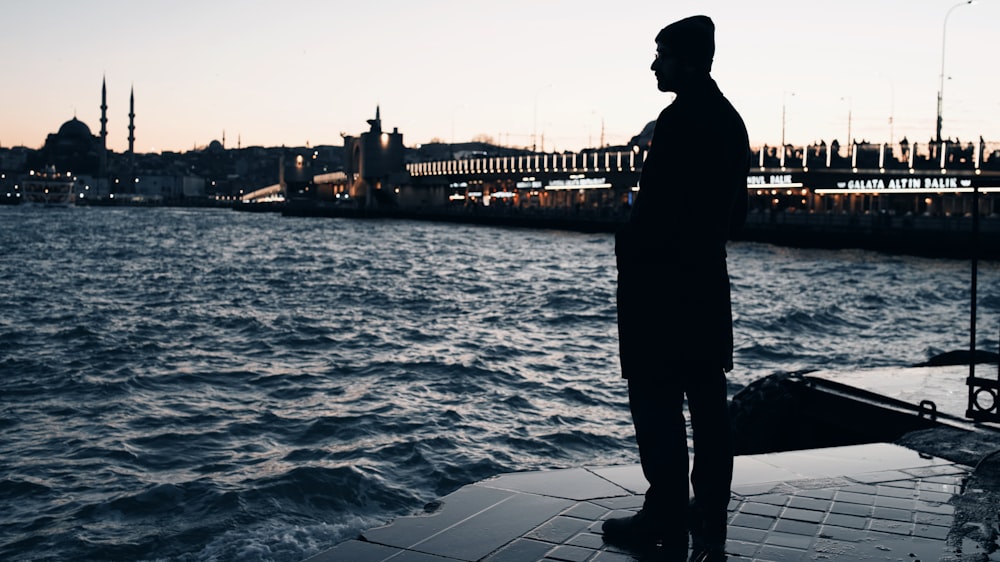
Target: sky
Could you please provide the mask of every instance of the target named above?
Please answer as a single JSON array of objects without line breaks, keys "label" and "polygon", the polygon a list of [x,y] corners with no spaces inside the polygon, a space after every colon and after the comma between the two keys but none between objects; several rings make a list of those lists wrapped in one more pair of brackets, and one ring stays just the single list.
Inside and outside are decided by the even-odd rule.
[{"label": "sky", "polygon": [[75,116],[99,134],[101,81],[106,80],[108,92],[108,147],[118,153],[127,150],[129,93],[135,89],[136,152],[185,151],[224,139],[225,147],[341,145],[341,134],[359,135],[379,105],[384,129],[399,128],[407,147],[433,141],[464,142],[482,136],[504,145],[560,151],[627,143],[673,99],[658,91],[650,66],[660,27],[693,14],[708,14],[716,24],[715,80],[744,117],[753,145],[801,144],[851,137],[872,142],[927,141],[934,137],[938,91],[944,62],[943,137],[1000,141],[1000,84],[995,31],[1000,24],[1000,0],[976,0],[972,5],[954,0],[633,0],[626,2],[583,0],[143,0],[0,0],[0,147],[42,147],[47,136]]}]

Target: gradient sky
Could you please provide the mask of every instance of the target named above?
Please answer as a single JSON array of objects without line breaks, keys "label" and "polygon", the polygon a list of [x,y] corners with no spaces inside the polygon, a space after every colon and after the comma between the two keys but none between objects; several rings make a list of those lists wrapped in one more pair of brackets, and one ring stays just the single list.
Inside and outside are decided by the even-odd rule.
[{"label": "gradient sky", "polygon": [[[657,91],[650,68],[656,32],[670,21],[702,12],[715,20],[717,46],[713,77],[745,118],[753,144],[780,144],[783,106],[786,140],[797,145],[847,136],[871,141],[928,140],[934,135],[945,17],[957,0],[656,0],[609,1],[577,0],[325,0],[145,0],[0,0],[0,146],[42,147],[46,136],[75,115],[99,133],[101,79],[108,80],[109,147],[118,153],[127,149],[129,89],[135,87],[137,152],[185,151],[224,137],[226,146],[341,145],[340,133],[359,135],[379,104],[384,128],[398,127],[408,147],[430,141],[462,142],[484,134],[502,144],[530,147],[534,134],[546,150],[575,150],[600,143],[603,122],[605,143],[620,145],[639,132],[672,98]],[[1000,72],[996,69],[1000,0],[982,0],[955,8],[947,19],[943,136],[1000,141]]]}]

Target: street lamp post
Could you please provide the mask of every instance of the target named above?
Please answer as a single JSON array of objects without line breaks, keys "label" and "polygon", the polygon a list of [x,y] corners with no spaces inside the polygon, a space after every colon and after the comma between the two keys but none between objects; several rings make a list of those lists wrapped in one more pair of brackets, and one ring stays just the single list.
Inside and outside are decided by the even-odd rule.
[{"label": "street lamp post", "polygon": [[841,101],[848,101],[847,128],[848,159],[853,156],[852,127],[853,97],[851,96],[841,97]]},{"label": "street lamp post", "polygon": [[792,92],[784,91],[782,101],[782,111],[781,134],[781,141],[782,149],[784,152],[785,142],[786,118],[786,99],[789,94],[793,96],[796,95]]},{"label": "street lamp post", "polygon": [[942,121],[943,91],[945,75],[945,56],[946,34],[948,18],[955,9],[964,5],[971,5],[975,0],[966,0],[952,6],[946,13],[942,27],[942,46],[940,82],[937,98],[936,140],[939,145],[942,141]]}]

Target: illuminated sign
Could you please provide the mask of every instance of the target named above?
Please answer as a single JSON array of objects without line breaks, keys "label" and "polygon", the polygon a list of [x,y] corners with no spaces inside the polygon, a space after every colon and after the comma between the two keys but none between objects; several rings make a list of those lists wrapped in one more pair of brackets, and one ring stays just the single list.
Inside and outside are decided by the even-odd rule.
[{"label": "illuminated sign", "polygon": [[612,188],[611,184],[607,182],[606,178],[587,178],[580,175],[571,175],[569,179],[563,180],[551,180],[545,188],[551,190],[584,189],[591,189]]},{"label": "illuminated sign", "polygon": [[747,188],[764,187],[780,187],[784,188],[795,187],[801,187],[804,185],[800,182],[793,182],[791,174],[773,174],[769,175],[757,175],[747,176]]},{"label": "illuminated sign", "polygon": [[963,179],[953,176],[918,176],[916,177],[869,178],[852,179],[844,181],[837,181],[835,189],[817,189],[816,193],[844,193],[859,192],[906,193],[952,191],[957,192],[973,192],[973,179]]},{"label": "illuminated sign", "polygon": [[537,189],[542,187],[542,182],[537,180],[532,179],[526,180],[528,179],[516,182],[516,188],[525,189]]}]

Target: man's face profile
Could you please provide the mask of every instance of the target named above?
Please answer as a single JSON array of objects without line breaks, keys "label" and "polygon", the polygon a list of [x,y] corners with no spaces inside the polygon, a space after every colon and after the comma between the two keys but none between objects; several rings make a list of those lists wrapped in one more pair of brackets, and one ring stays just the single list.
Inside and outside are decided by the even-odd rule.
[{"label": "man's face profile", "polygon": [[665,92],[675,91],[679,68],[679,62],[675,55],[671,54],[667,46],[657,41],[657,47],[655,57],[651,67],[657,79],[657,86],[660,91]]}]

